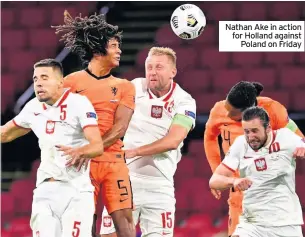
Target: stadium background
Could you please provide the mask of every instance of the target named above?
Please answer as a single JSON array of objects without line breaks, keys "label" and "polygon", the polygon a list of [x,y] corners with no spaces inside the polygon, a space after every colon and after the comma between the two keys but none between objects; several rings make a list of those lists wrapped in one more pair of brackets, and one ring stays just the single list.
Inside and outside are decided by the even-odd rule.
[{"label": "stadium background", "polygon": [[[51,57],[63,60],[65,75],[83,67],[77,57],[63,49],[63,45],[50,26],[63,23],[63,13],[66,8],[73,17],[80,13],[84,16],[96,12],[101,12],[107,14],[107,21],[112,24],[117,24],[124,33],[120,67],[112,74],[129,79],[144,75],[144,62],[149,47],[156,45],[172,47],[178,54],[178,74],[175,80],[197,100],[198,112],[197,127],[190,135],[183,150],[185,155],[179,165],[175,178],[177,204],[175,237],[210,237],[217,233],[225,233],[227,225],[227,193],[218,201],[213,198],[209,191],[208,182],[211,172],[205,157],[202,138],[205,124],[210,110],[216,101],[224,99],[226,94],[233,84],[241,80],[260,81],[265,87],[263,94],[279,101],[287,107],[291,116],[305,134],[305,105],[304,101],[305,79],[305,53],[218,53],[218,20],[305,20],[305,2],[193,2],[200,7],[207,16],[207,27],[200,38],[189,41],[182,41],[172,33],[169,23],[171,12],[183,2],[12,2],[1,2],[1,114],[2,124],[12,119],[22,106],[34,96],[29,88],[32,83],[32,67],[34,62],[42,58]],[[31,209],[32,193],[34,188],[39,155],[36,137],[32,133],[9,144],[2,145],[1,237],[26,237],[31,236],[28,223]],[[303,208],[305,208],[305,161],[298,163],[296,175],[297,189]]]}]

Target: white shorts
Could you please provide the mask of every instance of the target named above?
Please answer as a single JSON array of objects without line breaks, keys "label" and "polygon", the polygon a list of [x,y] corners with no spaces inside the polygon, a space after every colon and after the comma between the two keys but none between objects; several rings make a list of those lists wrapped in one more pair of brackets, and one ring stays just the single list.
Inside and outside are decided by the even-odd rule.
[{"label": "white shorts", "polygon": [[69,237],[73,236],[82,237],[86,237],[91,236],[91,232],[95,208],[94,205],[94,196],[93,192],[80,191],[70,184],[58,181],[54,182],[46,182],[42,183],[34,190],[34,194],[32,206],[32,212],[30,224],[33,231],[33,237]]},{"label": "white shorts", "polygon": [[[151,178],[149,179],[138,176],[131,175],[130,176],[132,187],[134,204],[135,208],[133,212],[133,219],[135,224],[140,223],[140,227],[142,232],[142,236],[155,233],[161,236],[165,235],[168,237],[172,237],[173,233],[175,217],[175,205],[176,201],[174,195],[174,188],[168,181],[163,178]],[[102,216],[102,222],[100,234],[110,234],[115,232],[115,228],[112,221],[105,207]]]},{"label": "white shorts", "polygon": [[243,223],[238,224],[235,231],[232,236],[232,237],[236,236],[241,237],[263,237],[261,236],[268,237],[303,237],[301,225],[278,226],[280,227],[270,227],[255,225],[251,223],[245,223],[241,222]]}]

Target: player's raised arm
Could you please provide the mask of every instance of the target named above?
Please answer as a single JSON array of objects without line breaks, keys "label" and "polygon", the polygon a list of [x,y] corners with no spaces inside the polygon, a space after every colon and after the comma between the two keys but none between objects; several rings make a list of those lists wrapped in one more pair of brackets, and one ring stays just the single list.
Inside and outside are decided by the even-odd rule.
[{"label": "player's raised arm", "polygon": [[25,128],[22,127],[15,124],[13,120],[8,122],[5,125],[1,126],[1,143],[7,143],[12,141],[20,137],[25,135],[31,131],[31,129]]},{"label": "player's raised arm", "polygon": [[166,136],[150,144],[145,145],[134,149],[125,151],[125,158],[132,158],[138,156],[142,156],[142,157],[154,155],[173,150],[177,149],[181,143],[187,136],[190,130],[195,127],[196,109],[196,105],[195,100],[191,99],[187,99],[187,100],[179,104],[177,109],[177,113],[174,117],[170,128]]},{"label": "player's raised arm", "polygon": [[135,103],[135,90],[134,85],[130,82],[128,82],[124,84],[124,92],[123,97],[120,104],[116,110],[114,123],[111,129],[106,132],[103,137],[104,148],[105,147],[106,148],[110,146],[119,139],[123,137],[125,134],[132,116],[134,111]]},{"label": "player's raised arm", "polygon": [[270,104],[271,108],[272,114],[270,114],[269,113],[270,119],[275,121],[273,129],[278,129],[283,128],[285,127],[289,129],[293,132],[302,137],[304,137],[304,136],[298,127],[293,120],[289,118],[287,110],[283,105],[276,101],[273,101],[271,105]]},{"label": "player's raised arm", "polygon": [[1,126],[1,143],[5,143],[10,142],[20,137],[25,135],[31,131],[30,125],[28,119],[29,121],[29,117],[30,113],[28,108],[28,104],[26,104],[26,105],[18,115],[12,120],[6,123],[5,125]]},{"label": "player's raised arm", "polygon": [[245,178],[234,178],[233,175],[239,167],[240,159],[244,151],[244,145],[245,145],[243,137],[238,137],[231,147],[222,163],[217,167],[210,180],[209,185],[211,189],[222,190],[228,189],[233,187],[241,190],[245,190],[250,187],[252,183],[249,179]]},{"label": "player's raised arm", "polygon": [[219,145],[218,144],[218,137],[220,133],[219,127],[218,127],[217,123],[217,119],[219,119],[217,111],[218,109],[219,102],[217,102],[211,110],[210,113],[208,121],[207,121],[205,130],[204,135],[204,147],[206,156],[212,171],[214,172],[221,162],[221,158]]}]

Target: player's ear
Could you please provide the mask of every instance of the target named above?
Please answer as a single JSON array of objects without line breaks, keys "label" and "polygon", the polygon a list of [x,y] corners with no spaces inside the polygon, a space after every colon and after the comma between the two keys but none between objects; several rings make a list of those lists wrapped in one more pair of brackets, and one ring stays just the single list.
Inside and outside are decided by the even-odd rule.
[{"label": "player's ear", "polygon": [[172,78],[174,78],[176,76],[177,72],[177,68],[175,67],[173,67],[172,72]]}]

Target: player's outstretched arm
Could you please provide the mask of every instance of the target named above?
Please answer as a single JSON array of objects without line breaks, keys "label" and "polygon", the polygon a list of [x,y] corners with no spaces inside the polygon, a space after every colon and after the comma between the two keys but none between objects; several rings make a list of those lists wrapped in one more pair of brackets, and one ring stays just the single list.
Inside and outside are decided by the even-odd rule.
[{"label": "player's outstretched arm", "polygon": [[89,143],[89,144],[85,145],[81,147],[75,148],[59,145],[55,146],[57,147],[59,151],[62,151],[64,156],[68,156],[68,160],[66,164],[66,166],[76,166],[79,171],[84,164],[87,166],[89,159],[92,158],[102,155],[104,150],[103,146],[103,142],[97,125],[91,125],[93,126],[89,126],[85,127],[83,131],[85,136]]},{"label": "player's outstretched arm", "polygon": [[218,125],[216,121],[220,119],[217,112],[219,107],[218,103],[216,103],[212,109],[211,109],[209,118],[206,124],[206,126],[204,134],[204,146],[206,157],[211,168],[212,172],[214,172],[221,162],[220,147],[219,149],[218,138],[220,131]]},{"label": "player's outstretched arm", "polygon": [[251,188],[252,182],[247,178],[236,178],[232,177],[234,173],[234,171],[230,169],[230,168],[223,164],[222,164],[217,167],[217,168],[213,174],[209,182],[209,185],[211,189],[222,190],[228,189],[233,187],[235,189],[242,191],[247,190],[250,186]]},{"label": "player's outstretched arm", "polygon": [[122,138],[125,134],[132,116],[133,114],[133,109],[128,108],[124,105],[119,105],[116,111],[115,117],[114,124],[111,129],[106,132],[103,136],[103,140],[104,148],[106,148],[110,146],[115,143],[118,139]]},{"label": "player's outstretched arm", "polygon": [[15,124],[12,119],[12,121],[7,122],[5,125],[1,126],[1,143],[5,143],[10,142],[20,137],[25,135],[31,131],[31,129],[21,127]]},{"label": "player's outstretched arm", "polygon": [[118,139],[122,138],[125,134],[132,116],[134,111],[135,105],[135,88],[132,82],[126,81],[126,82],[122,88],[123,92],[122,94],[122,98],[120,104],[117,109],[115,115],[114,123],[113,127],[104,134],[102,138],[103,138],[104,144],[104,148],[106,148],[110,146],[115,143]]},{"label": "player's outstretched arm", "polygon": [[125,157],[128,158],[132,158],[138,156],[150,156],[177,149],[178,147],[181,143],[186,137],[192,126],[192,120],[186,116],[184,115],[179,114],[177,115],[176,115],[167,135],[160,139],[150,144],[139,147],[135,149],[125,151]]}]

